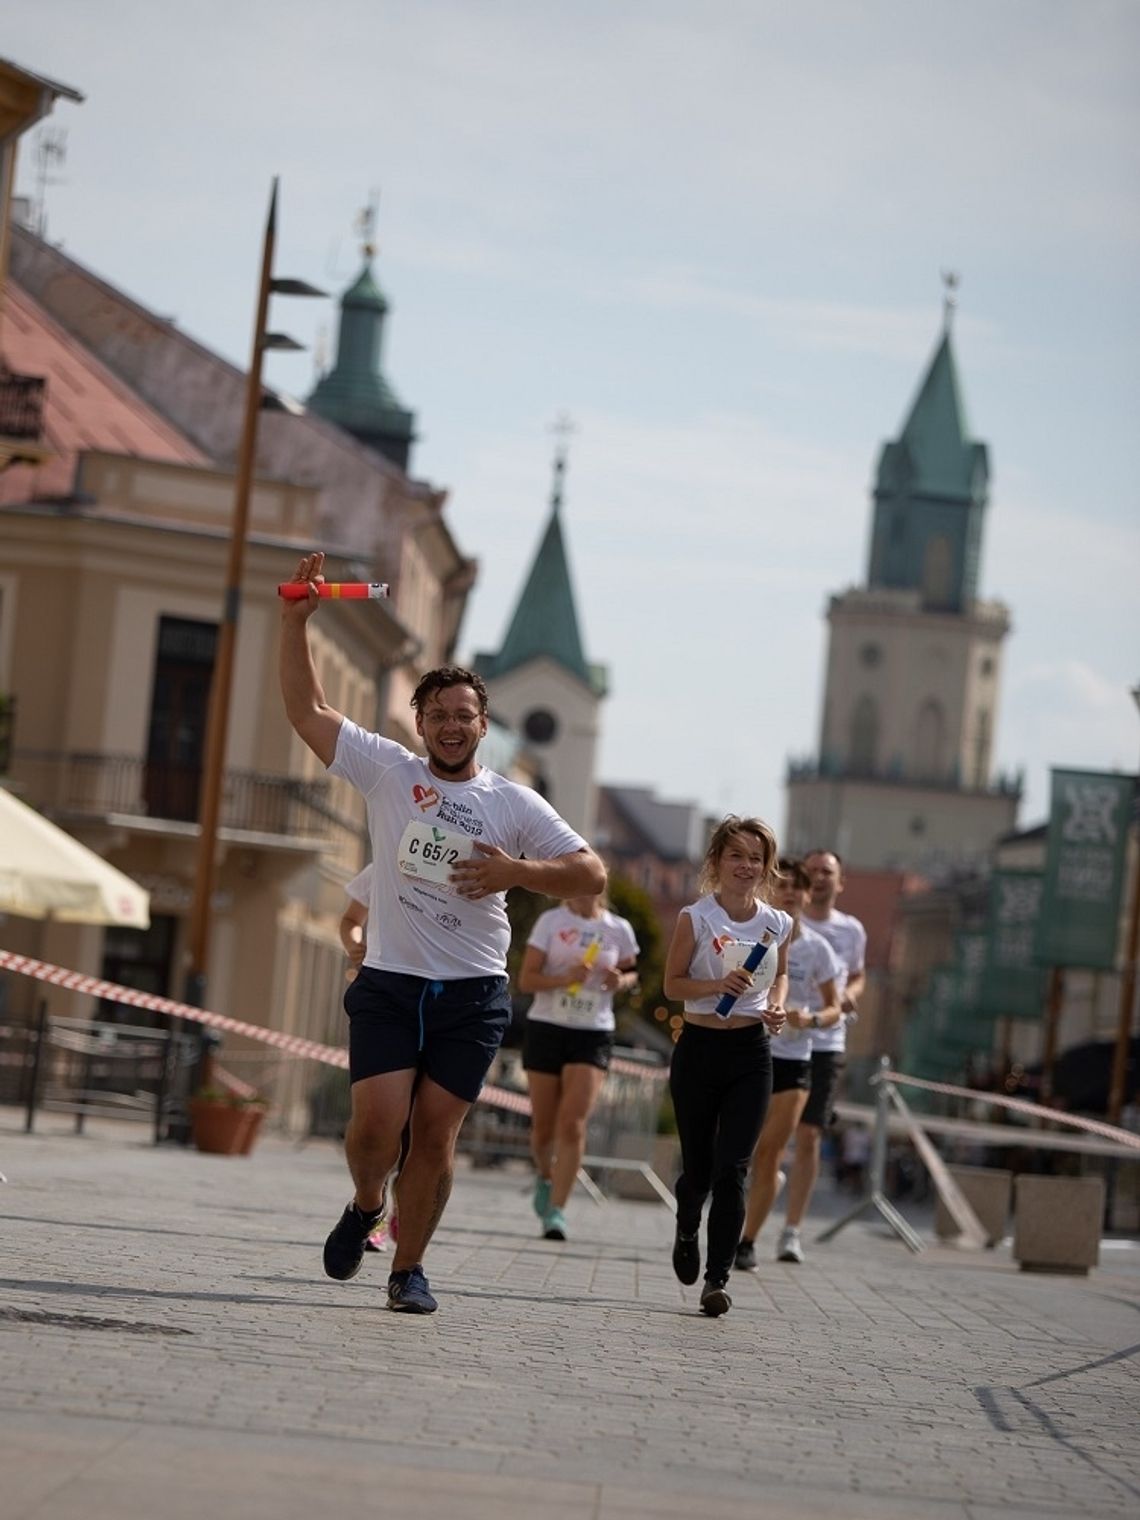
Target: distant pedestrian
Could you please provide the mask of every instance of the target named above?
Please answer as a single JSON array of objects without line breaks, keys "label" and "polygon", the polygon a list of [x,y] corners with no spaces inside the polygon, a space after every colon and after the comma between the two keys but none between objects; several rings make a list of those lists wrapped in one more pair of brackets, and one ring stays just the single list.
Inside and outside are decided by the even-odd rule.
[{"label": "distant pedestrian", "polygon": [[[763,901],[775,869],[778,851],[773,830],[759,819],[728,816],[712,832],[699,881],[705,895],[680,912],[667,957],[664,984],[665,996],[684,1001],[684,1023],[673,1053],[670,1084],[681,1150],[681,1173],[676,1182],[677,1214],[672,1266],[682,1284],[696,1283],[701,1265],[699,1234],[703,1206],[711,1193],[701,1311],[710,1316],[723,1315],[732,1305],[726,1286],[744,1221],[746,1173],[768,1106],[772,1079],[769,1034],[782,1028],[787,980],[787,943],[794,921]],[[765,954],[754,972],[744,969],[745,961],[759,949]],[[726,1015],[716,1011],[723,997],[734,1000]]]},{"label": "distant pedestrian", "polygon": [[805,1258],[799,1231],[819,1173],[822,1134],[828,1125],[845,1062],[846,1025],[857,1016],[857,1001],[865,982],[866,931],[859,920],[836,909],[835,902],[844,889],[843,862],[833,851],[815,850],[804,858],[811,880],[811,894],[802,919],[807,927],[827,940],[841,966],[837,984],[844,1018],[831,1027],[812,1031],[811,1084],[808,1099],[796,1128],[795,1149],[787,1189],[786,1221],[778,1247],[778,1260],[802,1264]]},{"label": "distant pedestrian", "polygon": [[785,1028],[771,1040],[774,1091],[754,1154],[744,1229],[734,1260],[738,1270],[752,1270],[757,1264],[755,1241],[776,1199],[780,1183],[780,1161],[809,1096],[811,1066],[811,1031],[831,1027],[841,1018],[836,980],[841,970],[828,942],[803,924],[802,915],[810,893],[811,877],[799,860],[781,859],[778,866],[779,875],[771,895],[776,906],[791,916],[794,926],[788,948],[788,986]]},{"label": "distant pedestrian", "polygon": [[338,925],[338,935],[354,972],[358,971],[363,962],[367,946],[367,926],[373,874],[373,867],[370,862],[346,884],[345,891],[349,901]]},{"label": "distant pedestrian", "polygon": [[527,1018],[522,1058],[531,1097],[531,1147],[537,1175],[533,1203],[546,1239],[566,1240],[565,1208],[581,1166],[589,1116],[600,1094],[615,1040],[614,994],[636,985],[637,942],[631,924],[608,909],[601,895],[572,898],[539,916],[530,934],[517,980],[520,991],[535,994]]}]

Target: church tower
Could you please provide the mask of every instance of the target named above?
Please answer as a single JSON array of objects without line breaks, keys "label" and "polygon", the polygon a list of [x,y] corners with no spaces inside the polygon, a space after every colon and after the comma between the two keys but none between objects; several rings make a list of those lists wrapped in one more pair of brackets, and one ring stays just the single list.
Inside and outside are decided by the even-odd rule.
[{"label": "church tower", "polygon": [[366,238],[363,245],[364,263],[359,276],[341,298],[336,360],[333,369],[322,377],[307,400],[309,410],[336,424],[408,473],[411,447],[414,440],[414,414],[402,406],[381,371],[384,324],[390,306],[373,276],[372,265],[376,245],[371,241],[375,209],[371,208],[361,216]]},{"label": "church tower", "polygon": [[878,464],[866,585],[831,597],[828,613],[830,635],[818,758],[789,765],[787,840],[793,852],[823,846],[836,850],[854,868],[933,870],[979,862],[997,837],[1014,828],[1021,781],[991,776],[1003,644],[1011,624],[1006,606],[977,598],[984,520],[988,499],[988,449],[970,434],[957,373],[951,331],[952,301],[947,299],[944,330],[897,439],[883,445]]},{"label": "church tower", "polygon": [[589,663],[584,654],[563,532],[562,507],[568,424],[559,424],[549,518],[499,652],[476,654],[473,666],[487,684],[492,714],[522,736],[541,766],[544,793],[571,826],[588,839],[593,835],[596,803],[595,768],[601,703],[608,690],[606,667]]}]

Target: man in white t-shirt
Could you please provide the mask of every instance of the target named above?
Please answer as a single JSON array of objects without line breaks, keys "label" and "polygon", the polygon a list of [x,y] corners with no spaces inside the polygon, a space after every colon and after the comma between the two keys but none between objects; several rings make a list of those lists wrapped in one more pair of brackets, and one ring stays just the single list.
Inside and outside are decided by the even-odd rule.
[{"label": "man in white t-shirt", "polygon": [[818,1176],[822,1134],[828,1122],[845,1062],[846,1024],[856,1018],[856,1005],[865,981],[866,932],[859,920],[836,909],[835,903],[844,886],[842,859],[832,851],[814,850],[803,860],[811,879],[811,895],[802,918],[807,927],[827,940],[841,968],[837,982],[843,1019],[829,1028],[811,1030],[811,1088],[796,1130],[795,1149],[788,1182],[786,1223],[777,1248],[778,1260],[800,1263],[805,1259],[799,1230]]},{"label": "man in white t-shirt", "polygon": [[352,1107],[345,1151],[356,1194],[325,1243],[324,1271],[341,1281],[360,1269],[367,1238],[384,1214],[388,1179],[399,1157],[401,1132],[410,1112],[411,1144],[397,1187],[400,1228],[387,1297],[391,1309],[428,1314],[438,1308],[423,1271],[423,1254],[450,1195],[457,1133],[480,1088],[511,1017],[505,961],[510,937],[504,893],[516,885],[557,899],[599,892],[605,885],[605,868],[591,849],[537,793],[480,766],[475,755],[487,728],[487,693],[478,675],[449,666],[423,676],[412,698],[416,727],[427,752],[426,760],[356,724],[328,705],[315,669],[306,624],[318,607],[324,555],[302,558],[293,580],[311,587],[307,599],[283,601],[279,675],[286,714],[297,733],[331,771],[355,785],[366,801],[374,867],[368,918],[383,927],[380,943],[367,946],[360,972],[346,992]]}]

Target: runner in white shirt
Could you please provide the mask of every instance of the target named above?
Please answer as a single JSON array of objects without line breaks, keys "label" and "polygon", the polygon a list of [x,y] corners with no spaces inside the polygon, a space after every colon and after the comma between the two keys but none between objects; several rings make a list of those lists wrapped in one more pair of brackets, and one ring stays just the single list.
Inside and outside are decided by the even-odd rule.
[{"label": "runner in white shirt", "polygon": [[373,867],[369,863],[346,884],[345,891],[350,903],[343,914],[338,927],[338,936],[355,973],[363,963],[366,947],[366,928],[371,890]]},{"label": "runner in white shirt", "polygon": [[[784,1022],[783,1004],[787,986],[787,944],[793,920],[762,900],[775,870],[778,851],[773,831],[760,820],[728,816],[712,833],[699,882],[706,895],[680,912],[667,956],[664,983],[665,996],[684,1002],[684,1023],[672,1057],[670,1085],[681,1148],[682,1170],[675,1187],[677,1210],[672,1266],[681,1283],[694,1284],[700,1272],[699,1230],[703,1207],[711,1191],[705,1277],[700,1299],[702,1313],[718,1317],[732,1306],[726,1286],[744,1221],[746,1172],[763,1122],[773,1082],[768,1032],[778,1033]],[[716,1011],[723,996],[732,1000],[726,1013]]]},{"label": "runner in white shirt", "polygon": [[581,1165],[588,1120],[604,1080],[615,1040],[614,994],[636,985],[637,941],[631,925],[606,907],[602,896],[574,898],[540,915],[531,931],[517,980],[520,991],[535,994],[527,1018],[523,1057],[531,1098],[531,1147],[537,1174],[533,1203],[546,1239],[565,1240],[567,1232],[564,1211]]},{"label": "runner in white shirt", "polygon": [[845,886],[841,858],[832,851],[816,850],[804,858],[811,880],[811,896],[803,915],[806,926],[827,940],[842,967],[838,986],[844,1018],[829,1028],[812,1031],[811,1090],[796,1130],[794,1157],[788,1182],[786,1222],[777,1250],[778,1260],[800,1263],[805,1259],[799,1230],[818,1176],[822,1134],[829,1120],[845,1061],[846,1024],[857,1017],[856,1004],[865,982],[866,931],[860,921],[835,909],[835,902]]},{"label": "runner in white shirt", "polygon": [[811,879],[806,867],[798,860],[780,859],[779,876],[772,895],[775,906],[792,916],[794,926],[788,952],[787,1022],[783,1031],[772,1038],[773,1094],[753,1157],[751,1182],[742,1237],[737,1248],[734,1266],[739,1270],[752,1270],[757,1263],[754,1243],[777,1197],[780,1178],[779,1164],[809,1095],[811,1063],[811,1031],[833,1027],[841,1018],[837,980],[842,970],[827,941],[802,924],[802,914],[809,898]]},{"label": "runner in white shirt", "polygon": [[293,727],[331,772],[353,783],[366,799],[373,863],[369,921],[382,927],[381,942],[368,944],[360,972],[347,991],[352,1114],[346,1137],[346,1155],[356,1194],[325,1243],[326,1273],[341,1280],[354,1276],[362,1263],[365,1242],[384,1212],[388,1179],[399,1155],[401,1132],[410,1112],[411,1146],[397,1186],[400,1232],[388,1288],[389,1308],[427,1314],[438,1308],[423,1272],[423,1254],[450,1195],[456,1136],[509,1023],[510,1005],[505,968],[509,936],[505,891],[515,885],[558,899],[603,890],[605,869],[588,846],[538,794],[479,766],[475,753],[487,729],[487,693],[478,675],[449,666],[423,676],[412,698],[416,728],[428,753],[425,759],[353,723],[326,703],[309,646],[306,621],[318,610],[324,555],[302,558],[293,580],[311,587],[306,600],[283,600],[279,675],[286,713]]}]

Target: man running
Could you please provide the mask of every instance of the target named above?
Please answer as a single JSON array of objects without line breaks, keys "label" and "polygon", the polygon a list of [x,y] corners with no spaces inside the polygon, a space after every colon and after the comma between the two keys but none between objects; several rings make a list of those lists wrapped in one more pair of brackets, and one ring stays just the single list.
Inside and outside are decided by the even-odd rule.
[{"label": "man running", "polygon": [[307,600],[283,601],[279,680],[290,724],[333,775],[349,780],[365,796],[374,868],[368,922],[384,926],[379,943],[368,944],[361,970],[346,993],[352,1107],[345,1152],[356,1193],[324,1244],[324,1271],[342,1281],[359,1271],[367,1239],[385,1213],[388,1178],[399,1157],[401,1132],[410,1114],[411,1144],[396,1187],[400,1228],[387,1294],[390,1309],[429,1314],[438,1307],[423,1270],[423,1256],[451,1191],[456,1138],[510,1021],[510,1002],[505,968],[510,932],[505,907],[505,890],[516,885],[558,899],[601,892],[607,879],[600,859],[538,794],[478,765],[475,752],[487,729],[487,693],[478,675],[452,666],[431,671],[421,679],[412,698],[416,729],[428,754],[426,760],[358,725],[328,705],[312,658],[306,623],[318,608],[324,555],[302,557],[293,580],[311,587]]},{"label": "man running", "polygon": [[794,1157],[788,1181],[786,1222],[777,1247],[777,1260],[800,1263],[805,1259],[799,1231],[818,1176],[822,1135],[830,1115],[845,1062],[846,1024],[856,1017],[856,1004],[865,982],[866,931],[859,920],[834,908],[844,884],[841,858],[832,851],[815,850],[803,860],[811,879],[811,895],[802,915],[805,925],[828,942],[841,969],[836,981],[844,1018],[831,1027],[811,1030],[811,1088],[796,1130]]}]

